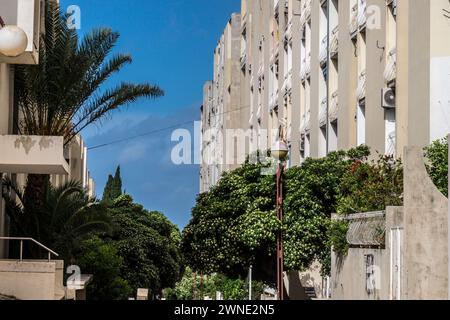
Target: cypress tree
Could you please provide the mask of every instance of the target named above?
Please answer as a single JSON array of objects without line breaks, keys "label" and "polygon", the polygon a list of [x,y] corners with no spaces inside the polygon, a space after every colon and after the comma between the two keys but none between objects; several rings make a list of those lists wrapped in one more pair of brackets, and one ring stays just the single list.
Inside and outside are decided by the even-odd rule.
[{"label": "cypress tree", "polygon": [[103,202],[110,203],[115,199],[122,195],[122,182],[121,175],[120,166],[118,166],[115,173],[114,177],[111,175],[109,175],[108,180],[105,186],[103,196]]}]

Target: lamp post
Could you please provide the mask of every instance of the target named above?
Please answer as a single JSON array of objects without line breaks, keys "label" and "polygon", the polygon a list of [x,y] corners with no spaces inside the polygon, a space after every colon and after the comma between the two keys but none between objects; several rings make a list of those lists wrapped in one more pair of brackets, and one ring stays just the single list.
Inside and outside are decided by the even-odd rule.
[{"label": "lamp post", "polygon": [[[288,154],[288,147],[282,138],[280,133],[279,140],[275,143],[271,150],[271,154],[273,158],[275,158],[278,163],[277,165],[276,182],[276,207],[277,217],[282,224],[283,220],[283,175],[285,163],[285,160]],[[283,233],[281,230],[278,232],[277,239],[276,257],[277,263],[277,284],[278,300],[284,300],[284,258],[283,237]]]},{"label": "lamp post", "polygon": [[20,27],[11,25],[6,25],[0,16],[0,54],[9,57],[16,57],[20,55],[25,52],[28,43],[28,39],[26,33]]}]

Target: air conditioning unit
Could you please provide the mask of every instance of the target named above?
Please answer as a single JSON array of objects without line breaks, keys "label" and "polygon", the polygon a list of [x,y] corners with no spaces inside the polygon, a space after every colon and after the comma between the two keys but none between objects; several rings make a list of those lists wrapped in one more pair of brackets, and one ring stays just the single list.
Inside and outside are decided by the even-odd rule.
[{"label": "air conditioning unit", "polygon": [[9,57],[5,56],[0,53],[0,63],[15,64],[38,64],[39,52],[39,41],[41,30],[41,16],[44,12],[43,8],[44,4],[44,0],[1,0],[1,6],[0,15],[6,26],[7,25],[16,26],[23,30],[27,36],[27,40],[28,42],[24,53],[16,57]]},{"label": "air conditioning unit", "polygon": [[396,104],[396,100],[395,89],[386,87],[382,89],[382,107],[388,109],[390,109],[395,108]]}]

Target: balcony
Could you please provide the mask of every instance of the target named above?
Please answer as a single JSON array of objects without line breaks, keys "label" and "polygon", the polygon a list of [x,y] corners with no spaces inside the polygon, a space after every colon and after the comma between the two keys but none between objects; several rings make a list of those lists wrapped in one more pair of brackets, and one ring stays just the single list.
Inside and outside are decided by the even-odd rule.
[{"label": "balcony", "polygon": [[264,72],[264,64],[262,63],[260,63],[258,71],[258,75],[259,77],[263,76]]},{"label": "balcony", "polygon": [[339,28],[337,25],[333,30],[331,34],[330,45],[330,56],[332,59],[337,57],[339,49]]},{"label": "balcony", "polygon": [[292,87],[292,70],[290,70],[286,75],[284,81],[282,89],[282,91],[284,94],[285,95],[289,95],[291,91]]},{"label": "balcony", "polygon": [[386,69],[385,67],[384,75],[386,83],[389,84],[395,81],[397,73],[397,58],[396,47],[389,52],[387,59]]},{"label": "balcony", "polygon": [[303,114],[300,125],[300,130],[301,134],[305,134],[309,132],[311,128],[310,121],[310,111],[308,111],[304,114]]},{"label": "balcony", "polygon": [[309,20],[311,16],[311,0],[304,0],[304,1],[301,8],[300,25],[303,27]]},{"label": "balcony", "polygon": [[293,36],[292,31],[292,22],[289,22],[286,27],[285,34],[285,38],[288,42],[291,41]]},{"label": "balcony", "polygon": [[241,69],[244,69],[247,63],[247,56],[246,52],[243,52],[241,55],[240,61]]},{"label": "balcony", "polygon": [[273,63],[278,59],[279,53],[279,44],[277,41],[276,45],[275,43],[271,50],[270,62]]},{"label": "balcony", "polygon": [[361,72],[361,73],[358,80],[358,86],[356,92],[356,96],[358,101],[365,99],[366,95],[366,72],[365,70]]},{"label": "balcony", "polygon": [[256,116],[257,116],[257,120],[260,121],[261,121],[262,117],[262,106],[263,105],[259,104]]},{"label": "balcony", "polygon": [[69,166],[64,157],[64,144],[63,137],[39,136],[0,135],[0,172],[9,173],[38,174],[69,174]]},{"label": "balcony", "polygon": [[278,11],[279,9],[279,4],[280,0],[274,0],[274,11]]},{"label": "balcony", "polygon": [[309,53],[308,57],[303,59],[301,67],[300,76],[302,81],[304,81],[309,78],[309,77],[311,73],[311,58]]},{"label": "balcony", "polygon": [[275,92],[277,93],[273,93],[270,98],[269,101],[269,107],[271,111],[271,112],[276,109],[277,109],[278,105],[278,90]]},{"label": "balcony", "polygon": [[326,65],[328,60],[328,36],[326,35],[322,40],[320,46],[319,60],[322,67]]},{"label": "balcony", "polygon": [[339,110],[338,97],[338,91],[337,91],[333,93],[331,97],[331,101],[329,111],[329,119],[330,123],[337,121],[338,117]]},{"label": "balcony", "polygon": [[17,64],[37,64],[39,59],[39,55],[38,51],[39,45],[41,21],[41,11],[40,0],[1,0],[1,10],[0,14],[6,25],[13,25],[17,26],[23,30],[27,36],[28,42],[25,52],[17,57],[7,57],[1,54],[0,55],[0,63]]},{"label": "balcony", "polygon": [[326,126],[327,122],[327,106],[328,102],[327,98],[324,98],[321,103],[320,105],[319,114],[319,127],[322,127]]}]

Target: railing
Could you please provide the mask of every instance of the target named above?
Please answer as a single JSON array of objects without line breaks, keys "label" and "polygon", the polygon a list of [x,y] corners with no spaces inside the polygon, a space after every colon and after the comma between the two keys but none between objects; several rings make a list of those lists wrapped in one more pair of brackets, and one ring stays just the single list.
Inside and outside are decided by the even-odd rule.
[{"label": "railing", "polygon": [[359,77],[358,81],[358,85],[357,89],[356,94],[358,101],[362,100],[365,98],[366,94],[366,71],[362,71]]},{"label": "railing", "polygon": [[333,30],[331,34],[330,45],[330,54],[332,58],[338,54],[339,46],[339,26],[336,26]]},{"label": "railing", "polygon": [[57,257],[60,255],[55,252],[37,241],[31,238],[11,237],[0,237],[0,240],[7,241],[20,241],[20,261],[23,261],[23,242],[26,241],[32,242],[48,252],[48,259],[50,262],[51,258],[51,254]]},{"label": "railing", "polygon": [[327,98],[324,98],[321,103],[319,113],[319,127],[322,127],[326,125],[327,123],[327,106],[328,102]]},{"label": "railing", "polygon": [[390,83],[396,79],[397,71],[397,56],[396,47],[389,52],[389,54],[387,60],[386,69],[385,67],[384,75],[386,83]]}]

